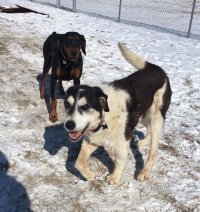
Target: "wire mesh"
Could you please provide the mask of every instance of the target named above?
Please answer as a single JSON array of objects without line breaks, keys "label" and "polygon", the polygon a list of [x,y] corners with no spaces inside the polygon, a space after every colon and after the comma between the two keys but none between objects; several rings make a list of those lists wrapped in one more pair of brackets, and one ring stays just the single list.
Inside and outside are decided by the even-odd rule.
[{"label": "wire mesh", "polygon": [[[191,37],[200,38],[200,0],[141,0],[77,0],[35,0],[33,1],[47,3],[58,5],[58,1],[62,9],[63,8],[70,9],[74,11],[80,11],[89,14],[97,16],[103,16],[103,17],[126,23],[138,25],[173,33],[183,36],[191,35]],[[192,33],[188,34],[189,27],[191,19],[192,8],[194,1],[196,2],[195,6],[193,18],[191,28],[191,32]]]},{"label": "wire mesh", "polygon": [[66,8],[73,9],[73,0],[60,0],[60,6]]},{"label": "wire mesh", "polygon": [[199,35],[200,37],[200,0],[196,1],[194,12],[194,14],[191,30],[191,37],[197,37]]},{"label": "wire mesh", "polygon": [[91,13],[95,15],[98,15],[111,18],[115,20],[117,20],[118,17],[119,5],[120,0],[84,0],[76,0],[76,5],[77,11],[83,11],[81,12]]},{"label": "wire mesh", "polygon": [[159,28],[164,30],[173,32],[181,35],[186,36],[190,20],[193,0],[164,0],[160,1],[154,0],[123,0],[122,6],[122,10],[121,19],[123,20],[130,21],[143,24],[150,26],[155,26]]}]

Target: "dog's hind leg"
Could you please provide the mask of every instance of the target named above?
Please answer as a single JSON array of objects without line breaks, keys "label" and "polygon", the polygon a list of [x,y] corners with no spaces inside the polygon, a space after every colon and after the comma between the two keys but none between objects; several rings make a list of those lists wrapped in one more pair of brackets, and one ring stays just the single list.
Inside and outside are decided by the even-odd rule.
[{"label": "dog's hind leg", "polygon": [[128,141],[124,140],[119,142],[119,145],[114,149],[115,159],[114,164],[115,162],[115,167],[113,173],[109,175],[106,177],[106,181],[110,184],[118,184],[120,180],[121,176],[127,161],[128,151],[128,150],[130,143]]},{"label": "dog's hind leg", "polygon": [[98,146],[93,145],[90,143],[86,141],[83,141],[79,155],[76,162],[75,167],[79,170],[83,177],[90,181],[94,179],[95,175],[95,173],[91,171],[88,165],[88,160],[91,154],[96,150]]},{"label": "dog's hind leg", "polygon": [[52,72],[51,77],[51,106],[50,110],[49,119],[51,122],[56,122],[57,120],[57,108],[56,93],[56,85],[57,81],[56,77]]},{"label": "dog's hind leg", "polygon": [[147,128],[147,133],[144,139],[139,140],[138,143],[138,147],[140,148],[144,147],[150,143],[151,141],[151,128],[149,125]]},{"label": "dog's hind leg", "polygon": [[159,136],[162,128],[164,119],[163,118],[160,112],[161,111],[156,111],[158,112],[154,113],[151,119],[151,134],[152,138],[150,150],[148,158],[146,163],[144,167],[140,173],[138,177],[138,181],[139,180],[143,181],[148,180],[150,174],[154,163],[157,155],[158,147]]},{"label": "dog's hind leg", "polygon": [[147,134],[146,134],[145,138],[138,141],[138,147],[141,148],[147,145],[151,142],[151,129],[150,114],[150,110],[148,110],[144,118],[143,116],[140,122],[141,124],[145,126],[147,130]]},{"label": "dog's hind leg", "polygon": [[166,84],[164,84],[163,87],[158,90],[154,95],[154,99],[151,107],[148,112],[149,120],[150,120],[151,134],[151,143],[149,155],[146,163],[144,167],[138,177],[139,180],[143,181],[148,179],[150,174],[157,155],[159,138],[163,125],[164,121],[164,117],[163,113],[161,113],[163,106],[163,98],[166,91]]}]

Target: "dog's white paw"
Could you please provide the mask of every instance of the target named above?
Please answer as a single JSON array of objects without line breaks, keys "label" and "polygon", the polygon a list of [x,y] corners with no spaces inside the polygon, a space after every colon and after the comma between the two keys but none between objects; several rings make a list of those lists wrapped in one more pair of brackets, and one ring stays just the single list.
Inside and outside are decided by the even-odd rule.
[{"label": "dog's white paw", "polygon": [[80,165],[79,163],[76,163],[75,166],[77,169],[86,180],[90,181],[94,180],[95,176],[95,172],[92,172],[88,167]]},{"label": "dog's white paw", "polygon": [[148,168],[146,168],[144,167],[137,178],[138,180],[143,181],[147,181],[149,178],[151,170]]},{"label": "dog's white paw", "polygon": [[111,185],[118,184],[120,180],[120,176],[115,174],[111,174],[106,177],[106,182],[110,184]]},{"label": "dog's white paw", "polygon": [[88,169],[83,171],[79,170],[81,174],[86,180],[90,181],[94,180],[96,174],[94,173],[96,172],[93,172]]},{"label": "dog's white paw", "polygon": [[95,174],[96,176],[95,172],[89,171],[88,169],[87,173],[82,174],[81,172],[81,174],[85,177],[83,178],[85,178],[89,181],[91,181],[95,179]]}]

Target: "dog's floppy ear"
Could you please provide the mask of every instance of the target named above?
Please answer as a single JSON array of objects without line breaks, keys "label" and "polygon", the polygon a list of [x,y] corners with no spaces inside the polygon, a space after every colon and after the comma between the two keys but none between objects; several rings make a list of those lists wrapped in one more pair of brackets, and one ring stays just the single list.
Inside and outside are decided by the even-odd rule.
[{"label": "dog's floppy ear", "polygon": [[82,35],[80,35],[81,41],[81,45],[83,53],[86,55],[86,49],[85,51],[86,45],[86,41],[84,36]]},{"label": "dog's floppy ear", "polygon": [[105,112],[109,112],[109,108],[108,103],[107,101],[108,97],[99,87],[94,87],[95,91],[96,94],[99,99],[100,104]]},{"label": "dog's floppy ear", "polygon": [[66,35],[67,33],[63,35],[59,37],[58,36],[57,45],[57,46],[61,48],[62,47],[63,47],[66,37]]},{"label": "dog's floppy ear", "polygon": [[61,44],[61,43],[60,39],[57,39],[56,47],[59,48],[60,48]]}]

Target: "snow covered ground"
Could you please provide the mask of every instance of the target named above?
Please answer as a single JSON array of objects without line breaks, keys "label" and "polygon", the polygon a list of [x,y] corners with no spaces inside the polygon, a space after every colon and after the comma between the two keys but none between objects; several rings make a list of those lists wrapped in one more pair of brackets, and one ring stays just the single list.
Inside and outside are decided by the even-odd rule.
[{"label": "snow covered ground", "polygon": [[[32,13],[20,14],[6,14],[0,13],[0,80],[1,84],[0,91],[0,170],[0,198],[0,211],[47,211],[160,211],[200,211],[200,100],[200,41],[178,37],[168,34],[160,33],[142,28],[130,26],[77,13],[73,13],[42,5],[29,2],[23,3],[49,15],[46,16]],[[74,164],[80,147],[80,143],[72,144],[63,128],[64,112],[62,96],[58,96],[58,115],[59,121],[53,125],[48,119],[48,101],[41,100],[39,94],[39,81],[43,66],[42,45],[47,36],[54,31],[61,33],[69,31],[77,31],[84,35],[87,41],[86,51],[87,55],[84,58],[84,70],[81,83],[91,84],[107,82],[127,76],[135,70],[123,59],[117,47],[117,41],[123,41],[129,47],[152,63],[156,63],[165,69],[170,79],[173,92],[172,101],[160,141],[158,158],[154,167],[150,180],[146,182],[138,182],[134,177],[142,163],[146,160],[149,148],[138,150],[132,141],[127,164],[120,184],[116,186],[110,186],[103,180],[112,168],[112,163],[106,153],[100,148],[91,159],[89,164],[97,173],[97,180],[90,182],[84,181],[74,168]],[[65,88],[73,84],[70,82],[65,82]],[[49,81],[48,79],[47,88],[49,96]],[[7,171],[6,163],[10,163]]]}]

